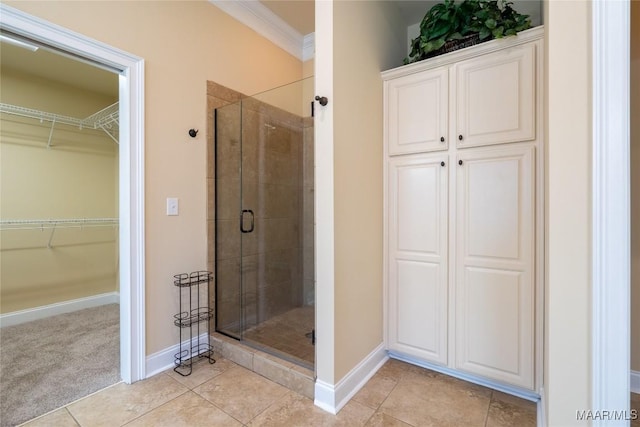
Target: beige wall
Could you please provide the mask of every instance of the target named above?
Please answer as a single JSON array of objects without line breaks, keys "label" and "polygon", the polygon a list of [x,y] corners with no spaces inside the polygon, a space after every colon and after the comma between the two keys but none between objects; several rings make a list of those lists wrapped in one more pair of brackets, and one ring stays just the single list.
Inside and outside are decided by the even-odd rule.
[{"label": "beige wall", "polygon": [[[5,220],[94,218],[117,217],[117,145],[101,130],[80,130],[74,127],[58,124],[52,133],[51,148],[47,149],[51,123],[2,113],[0,125],[0,217]],[[2,230],[0,242],[1,257],[0,262],[0,313],[6,313],[116,291],[117,287],[117,252],[116,243],[117,229],[90,227],[82,230],[65,228],[56,230],[48,248],[51,230]],[[3,67],[0,74],[0,102],[80,118],[86,117],[112,104],[118,99],[48,81]],[[115,88],[118,79],[114,74]]]},{"label": "beige wall", "polygon": [[[145,59],[145,129],[146,289],[146,354],[151,354],[175,344],[178,339],[178,331],[172,327],[171,317],[178,309],[172,278],[174,274],[206,268],[206,135],[200,134],[193,140],[186,132],[191,128],[206,129],[206,81],[211,80],[246,94],[258,93],[300,79],[302,71],[301,61],[282,50],[206,1],[95,1],[89,2],[5,1],[4,3],[129,52]],[[166,217],[165,210],[167,197],[178,197],[180,204],[180,216]]]},{"label": "beige wall", "polygon": [[314,74],[314,70],[315,62],[313,58],[302,63],[302,76],[303,78],[312,77]]},{"label": "beige wall", "polygon": [[632,286],[631,293],[631,349],[631,369],[640,372],[640,118],[640,1],[631,1],[631,124],[631,282]]},{"label": "beige wall", "polygon": [[382,312],[382,214],[383,210],[382,87],[380,71],[401,65],[404,51],[405,28],[393,2],[339,2],[334,3],[333,63],[334,67],[334,116],[334,145],[335,289],[335,378],[337,382],[382,342],[383,321]]},{"label": "beige wall", "polygon": [[591,10],[589,1],[553,1],[545,2],[546,101],[547,179],[546,197],[547,209],[547,276],[545,294],[545,371],[544,376],[547,425],[554,426],[576,425],[576,410],[591,408],[591,343],[590,339],[591,317],[590,311],[591,277],[590,201],[591,173],[591,82],[590,78]]}]

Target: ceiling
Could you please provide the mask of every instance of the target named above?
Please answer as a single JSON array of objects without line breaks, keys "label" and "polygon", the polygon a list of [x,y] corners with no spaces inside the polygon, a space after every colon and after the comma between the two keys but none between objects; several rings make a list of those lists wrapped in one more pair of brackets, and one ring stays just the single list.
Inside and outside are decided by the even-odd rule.
[{"label": "ceiling", "polygon": [[0,46],[0,70],[11,70],[19,73],[28,74],[40,78],[55,81],[59,83],[75,87],[95,93],[109,96],[117,99],[119,87],[118,75],[114,72],[107,71],[98,67],[49,49],[41,47],[35,52],[3,42]]},{"label": "ceiling", "polygon": [[261,3],[268,8],[301,34],[306,35],[315,31],[315,0],[297,0],[293,1],[281,0],[261,0]]},{"label": "ceiling", "polygon": [[[315,0],[262,0],[260,2],[281,18],[302,35],[306,35],[315,31],[315,24],[314,20],[315,14]],[[433,5],[438,3],[438,0],[390,0],[396,3],[402,15],[407,26],[420,22],[426,13]]]}]

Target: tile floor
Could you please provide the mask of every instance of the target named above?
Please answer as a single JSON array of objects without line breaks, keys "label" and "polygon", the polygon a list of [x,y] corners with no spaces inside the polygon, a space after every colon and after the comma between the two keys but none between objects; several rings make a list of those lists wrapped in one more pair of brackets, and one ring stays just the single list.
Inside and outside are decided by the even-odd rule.
[{"label": "tile floor", "polygon": [[222,357],[217,357],[217,363],[210,365],[203,360],[196,362],[192,376],[182,377],[170,370],[132,385],[117,384],[27,423],[27,427],[48,426],[192,426],[457,426],[536,426],[536,407],[534,403],[394,360],[389,360],[351,401],[336,415],[331,415],[314,406],[313,401],[281,386]]},{"label": "tile floor", "polygon": [[295,308],[261,323],[258,325],[244,332],[243,339],[249,343],[253,342],[260,346],[265,346],[283,353],[287,357],[299,361],[301,365],[312,369],[314,365],[315,349],[312,343],[311,338],[306,336],[314,328],[315,322],[315,314],[313,306],[304,306]]}]

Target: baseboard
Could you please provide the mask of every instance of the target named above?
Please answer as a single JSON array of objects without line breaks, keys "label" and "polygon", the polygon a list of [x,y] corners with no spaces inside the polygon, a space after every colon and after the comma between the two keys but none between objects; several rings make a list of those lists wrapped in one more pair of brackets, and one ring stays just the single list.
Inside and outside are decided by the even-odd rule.
[{"label": "baseboard", "polygon": [[[176,344],[146,357],[146,379],[175,366],[174,361],[175,354],[179,352],[180,348],[180,344]],[[205,342],[209,339],[208,334],[205,332],[199,336],[200,342]],[[183,348],[188,348],[190,344],[190,340],[185,340],[181,343]]]},{"label": "baseboard", "polygon": [[383,343],[381,343],[343,378],[334,385],[329,384],[320,380],[316,380],[315,389],[315,405],[328,412],[336,415],[342,408],[366,383],[382,366],[389,359]]},{"label": "baseboard", "polygon": [[93,296],[52,304],[24,310],[12,312],[0,315],[0,327],[10,326],[45,318],[61,314],[77,311],[88,308],[115,303],[119,303],[119,292],[111,292]]},{"label": "baseboard", "polygon": [[631,392],[635,393],[640,394],[640,371],[633,371],[633,369],[630,373],[630,388]]}]

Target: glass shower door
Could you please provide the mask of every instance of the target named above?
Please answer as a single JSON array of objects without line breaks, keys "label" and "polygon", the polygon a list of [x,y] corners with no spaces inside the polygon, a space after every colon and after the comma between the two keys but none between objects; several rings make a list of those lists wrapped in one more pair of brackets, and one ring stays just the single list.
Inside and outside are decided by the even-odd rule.
[{"label": "glass shower door", "polygon": [[[311,368],[314,363],[314,331],[313,208],[313,121],[310,117],[310,103],[303,103],[303,81],[245,99],[237,105],[223,107],[217,111],[217,138],[223,140],[221,145],[216,147],[218,173],[216,173],[216,212],[223,214],[215,222],[220,228],[216,242],[217,302],[217,330],[241,340],[250,345]],[[232,237],[234,207],[237,219],[236,238]],[[232,143],[238,138],[239,144]]]}]

